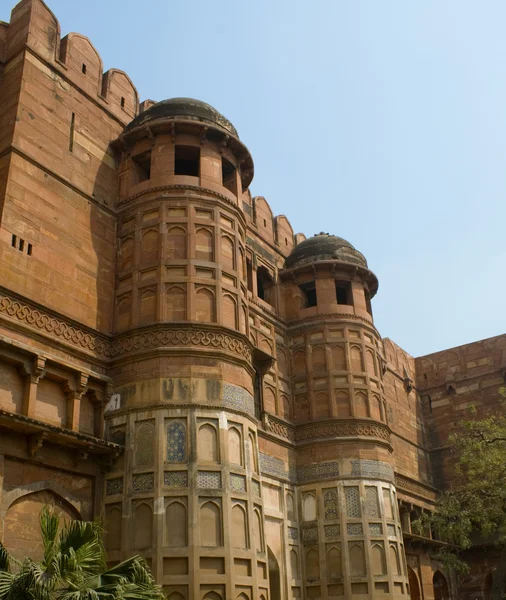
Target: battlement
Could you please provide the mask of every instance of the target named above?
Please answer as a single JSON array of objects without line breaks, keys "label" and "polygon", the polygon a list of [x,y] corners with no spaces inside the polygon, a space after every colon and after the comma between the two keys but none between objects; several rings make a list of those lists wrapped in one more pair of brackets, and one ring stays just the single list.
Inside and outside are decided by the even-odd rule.
[{"label": "battlement", "polygon": [[78,33],[70,33],[61,39],[60,24],[55,16],[42,0],[22,0],[12,9],[10,23],[0,23],[0,61],[4,66],[4,70],[22,52],[26,50],[35,55],[49,66],[57,70],[60,75],[111,113],[124,124],[129,122],[139,113],[139,103],[138,92],[127,74],[120,70],[113,68],[104,73],[102,60],[99,53],[87,37]]}]

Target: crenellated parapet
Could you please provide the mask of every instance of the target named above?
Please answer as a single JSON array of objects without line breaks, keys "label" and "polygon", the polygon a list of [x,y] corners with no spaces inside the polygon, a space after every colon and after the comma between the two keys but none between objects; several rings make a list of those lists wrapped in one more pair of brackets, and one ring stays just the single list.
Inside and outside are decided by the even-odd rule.
[{"label": "crenellated parapet", "polygon": [[78,33],[70,33],[61,39],[60,24],[55,16],[42,0],[23,0],[12,10],[10,23],[0,26],[0,60],[3,55],[5,64],[11,63],[26,47],[34,59],[38,58],[44,65],[57,69],[61,76],[111,113],[119,120],[126,124],[139,112],[139,102],[137,90],[126,73],[117,69],[111,69],[104,73],[102,60],[98,52],[87,37]]}]

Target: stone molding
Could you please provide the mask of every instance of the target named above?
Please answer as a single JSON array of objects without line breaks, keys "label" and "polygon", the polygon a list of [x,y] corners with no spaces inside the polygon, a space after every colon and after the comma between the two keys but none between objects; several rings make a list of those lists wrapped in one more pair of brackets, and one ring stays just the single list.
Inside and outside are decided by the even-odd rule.
[{"label": "stone molding", "polygon": [[431,486],[417,481],[407,477],[398,473],[395,473],[395,484],[397,489],[401,492],[420,497],[431,502],[435,502],[437,499],[437,490]]},{"label": "stone molding", "polygon": [[0,316],[29,327],[62,343],[74,346],[79,350],[92,354],[103,360],[114,360],[134,351],[149,350],[161,347],[203,347],[211,350],[224,351],[251,363],[252,347],[246,337],[239,333],[235,335],[230,332],[217,331],[210,327],[190,322],[186,325],[160,324],[118,335],[113,338],[75,324],[69,319],[65,319],[32,304],[0,291]]},{"label": "stone molding", "polygon": [[390,444],[391,432],[390,428],[385,424],[378,422],[373,422],[351,418],[347,419],[329,420],[319,423],[312,423],[299,426],[295,426],[270,415],[264,414],[264,426],[265,430],[287,440],[292,443],[302,442],[312,440],[339,437],[370,437]]},{"label": "stone molding", "polygon": [[0,517],[4,519],[9,508],[15,501],[24,496],[41,491],[50,491],[61,497],[73,507],[81,517],[89,508],[88,504],[82,502],[74,496],[70,494],[67,489],[54,482],[44,480],[25,485],[18,486],[13,490],[4,493],[0,507]]},{"label": "stone molding", "polygon": [[7,295],[4,291],[0,291],[0,316],[8,318],[38,331],[45,335],[49,334],[58,341],[75,346],[80,350],[106,358],[110,347],[110,341],[107,336],[101,335],[97,332],[78,325],[74,325],[70,319],[64,319],[51,313],[46,309],[39,308],[25,300],[20,300],[11,295]]},{"label": "stone molding", "polygon": [[247,338],[241,339],[230,334],[219,331],[209,330],[203,326],[188,322],[186,326],[176,326],[169,324],[157,325],[144,331],[135,331],[117,338],[110,347],[108,357],[112,359],[119,358],[134,351],[155,349],[161,347],[202,347],[229,352],[251,363],[252,350]]},{"label": "stone molding", "polygon": [[[139,192],[120,201],[117,205],[118,209],[122,209],[122,208],[145,195],[154,194],[165,191],[179,191],[192,192],[192,196],[188,194],[188,197],[194,197],[193,194],[197,193],[199,196],[208,195],[225,202],[234,208],[237,212],[241,214],[243,225],[246,226],[246,222],[239,205],[233,202],[226,196],[211,189],[187,184],[168,184],[161,186],[153,187]],[[164,200],[168,200],[170,198],[164,198]]]}]

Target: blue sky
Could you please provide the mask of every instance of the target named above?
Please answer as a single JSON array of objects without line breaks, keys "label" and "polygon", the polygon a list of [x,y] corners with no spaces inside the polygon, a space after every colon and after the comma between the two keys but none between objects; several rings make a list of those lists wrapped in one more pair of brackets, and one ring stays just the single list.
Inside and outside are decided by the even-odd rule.
[{"label": "blue sky", "polygon": [[[373,304],[377,328],[415,356],[503,333],[506,329],[505,295],[506,163],[506,3],[501,0],[258,0],[135,1],[117,0],[76,2],[49,0],[49,5],[61,22],[63,35],[74,30],[91,37],[106,66],[124,69],[136,84],[142,98],[195,97],[211,103],[234,123],[256,162],[252,194],[266,196],[275,214],[287,214],[295,230],[310,235],[323,230],[346,238],[365,254],[381,285]],[[3,0],[0,18],[8,20],[8,0]]]}]

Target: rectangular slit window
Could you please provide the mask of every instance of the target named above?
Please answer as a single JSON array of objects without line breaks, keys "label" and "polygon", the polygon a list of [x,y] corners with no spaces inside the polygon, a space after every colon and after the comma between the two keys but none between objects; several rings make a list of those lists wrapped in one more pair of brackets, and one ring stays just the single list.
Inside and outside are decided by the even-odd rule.
[{"label": "rectangular slit window", "polygon": [[19,241],[19,249],[22,253],[24,250],[24,241],[25,240],[21,239]]},{"label": "rectangular slit window", "polygon": [[73,152],[74,139],[75,125],[75,113],[73,112],[71,116],[70,130],[69,139],[69,152]]},{"label": "rectangular slit window", "polygon": [[253,292],[253,273],[252,264],[251,260],[248,258],[246,259],[247,277],[247,289],[251,292]]},{"label": "rectangular slit window", "polygon": [[352,306],[353,304],[351,285],[351,282],[343,281],[336,281],[335,285],[336,293],[336,298],[337,304],[342,305],[348,305]]},{"label": "rectangular slit window", "polygon": [[30,257],[32,254],[32,245],[33,244],[29,243],[27,245],[27,253]]},{"label": "rectangular slit window", "polygon": [[371,315],[372,315],[372,311],[371,296],[368,290],[365,290],[365,296],[366,306],[367,312]]},{"label": "rectangular slit window", "polygon": [[17,247],[17,236],[13,234],[12,237],[11,246],[15,248]]},{"label": "rectangular slit window", "polygon": [[147,151],[134,156],[132,159],[137,177],[137,183],[150,179],[151,169],[151,151]]},{"label": "rectangular slit window", "polygon": [[200,172],[200,148],[192,146],[179,146],[175,145],[175,175],[185,175],[198,177]]},{"label": "rectangular slit window", "polygon": [[304,303],[303,308],[313,307],[317,306],[317,296],[315,282],[313,281],[299,285],[299,288],[302,292],[304,296]]},{"label": "rectangular slit window", "polygon": [[228,160],[224,157],[222,157],[222,180],[223,186],[233,193],[235,195],[237,195],[237,186],[236,169],[234,165]]},{"label": "rectangular slit window", "polygon": [[82,73],[85,75],[87,71],[86,63],[85,65],[83,62],[82,67]]},{"label": "rectangular slit window", "polygon": [[121,97],[121,108],[124,108],[125,106],[125,98],[123,97]]}]

